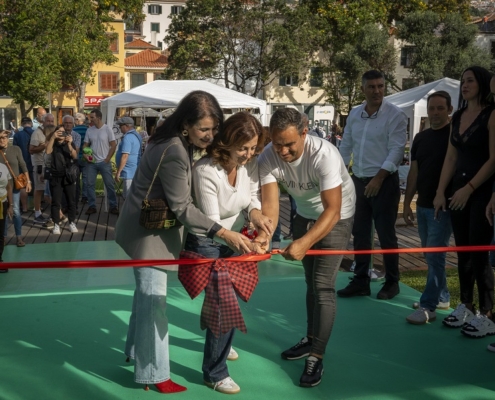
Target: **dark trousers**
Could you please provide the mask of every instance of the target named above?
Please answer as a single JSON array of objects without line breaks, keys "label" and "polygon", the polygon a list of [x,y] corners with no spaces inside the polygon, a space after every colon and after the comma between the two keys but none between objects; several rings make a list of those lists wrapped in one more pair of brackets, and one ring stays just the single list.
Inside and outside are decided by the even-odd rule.
[{"label": "dark trousers", "polygon": [[[489,262],[488,251],[481,252],[458,252],[458,271],[460,286],[460,299],[462,303],[472,303],[473,299],[474,283],[477,283],[479,295],[479,309],[483,312],[491,311],[493,307],[494,287],[494,274]],[[493,234],[492,228],[489,224],[485,216],[485,209],[489,199],[470,199],[463,210],[451,210],[451,216],[452,228],[457,246],[471,246],[490,245]]]},{"label": "dark trousers", "polygon": [[51,216],[55,224],[60,224],[60,214],[61,204],[63,193],[65,196],[67,201],[68,213],[69,222],[75,222],[76,216],[76,202],[75,195],[76,187],[75,183],[69,184],[65,184],[65,177],[51,177],[49,182],[50,186],[50,190],[52,198],[51,203]]},{"label": "dark trousers", "polygon": [[[0,220],[0,232],[4,232],[5,228],[6,221],[8,208],[9,206],[9,202],[4,200],[3,205],[3,215],[2,213],[3,218],[1,219]],[[5,243],[5,236],[2,234],[0,234],[0,262],[3,261],[2,257],[4,249]]]},{"label": "dark trousers", "polygon": [[[332,331],[336,313],[335,282],[343,256],[338,254],[331,256],[306,256],[302,259],[305,275],[306,289],[307,335],[313,338],[311,352],[320,355],[324,354]],[[311,249],[343,250],[347,248],[353,223],[353,217],[342,220],[342,218],[327,235],[314,245]],[[307,233],[314,221],[297,215],[294,221],[294,240],[301,238]]]},{"label": "dark trousers", "polygon": [[[352,176],[356,191],[356,209],[352,233],[354,237],[354,250],[371,250],[374,231],[373,233],[373,221],[380,243],[382,249],[397,249],[398,245],[395,226],[397,218],[400,196],[399,177],[397,172],[389,176],[384,180],[379,192],[376,196],[367,198],[364,194],[365,188],[372,178],[366,178],[362,179]],[[355,280],[362,285],[369,285],[370,280],[369,273],[370,255],[356,255]],[[398,264],[399,258],[399,254],[388,254],[383,256],[386,273],[385,277],[386,281],[399,282],[399,269]]]},{"label": "dark trousers", "polygon": [[[204,355],[202,367],[203,373],[203,379],[208,382],[216,383],[228,377],[229,373],[226,361],[234,338],[235,329],[232,329],[225,333],[220,333],[220,337],[216,337],[210,329],[206,329],[206,338],[204,348]],[[209,238],[188,234],[186,239],[185,250],[192,251],[202,255],[208,258],[227,258],[235,254],[228,246],[220,244]],[[212,273],[217,274],[217,272]]]},{"label": "dark trousers", "polygon": [[290,213],[290,230],[289,228],[290,233],[293,233],[293,226],[294,220],[297,214],[297,206],[295,200],[289,194],[289,199],[291,208]]}]

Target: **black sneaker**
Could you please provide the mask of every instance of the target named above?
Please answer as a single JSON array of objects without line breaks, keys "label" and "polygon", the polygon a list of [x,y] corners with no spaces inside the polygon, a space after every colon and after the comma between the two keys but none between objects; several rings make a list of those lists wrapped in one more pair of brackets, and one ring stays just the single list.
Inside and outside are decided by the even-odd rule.
[{"label": "black sneaker", "polygon": [[97,211],[95,207],[89,207],[86,211],[85,213],[86,215],[90,215],[96,213],[97,213]]},{"label": "black sneaker", "polygon": [[370,289],[369,284],[365,284],[365,285],[360,284],[354,279],[343,289],[337,291],[337,295],[340,297],[344,297],[365,296],[370,296],[371,292]]},{"label": "black sneaker", "polygon": [[385,300],[389,300],[393,298],[398,294],[400,293],[400,290],[398,282],[386,281],[383,285],[382,289],[378,292],[377,297],[377,299]]},{"label": "black sneaker", "polygon": [[114,208],[111,208],[109,212],[112,214],[117,215],[119,215],[119,209],[116,207],[112,207]]},{"label": "black sneaker", "polygon": [[44,219],[43,215],[40,214],[40,215],[34,218],[33,221],[34,223],[43,224],[47,222],[49,220],[45,218]]},{"label": "black sneaker", "polygon": [[300,387],[313,387],[318,385],[321,381],[322,376],[324,371],[322,360],[313,356],[307,358],[305,366],[304,371],[300,379]]},{"label": "black sneaker", "polygon": [[303,337],[298,343],[289,349],[281,353],[282,359],[289,360],[295,360],[300,359],[309,355],[312,344],[312,340],[307,337]]}]

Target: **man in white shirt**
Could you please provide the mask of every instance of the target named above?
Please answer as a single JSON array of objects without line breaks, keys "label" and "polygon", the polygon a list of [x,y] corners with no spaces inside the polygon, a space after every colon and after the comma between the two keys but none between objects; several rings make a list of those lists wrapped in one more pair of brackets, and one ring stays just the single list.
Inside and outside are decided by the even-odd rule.
[{"label": "man in white shirt", "polygon": [[98,109],[93,109],[90,114],[90,120],[94,126],[89,127],[84,138],[84,147],[91,147],[95,163],[90,162],[87,154],[83,155],[88,162],[86,167],[87,169],[88,208],[86,214],[92,214],[97,212],[96,207],[96,198],[95,185],[98,172],[101,174],[106,190],[110,207],[110,213],[118,215],[119,213],[114,181],[112,172],[111,159],[115,152],[116,148],[116,140],[112,129],[102,122],[102,112]]},{"label": "man in white shirt", "polygon": [[[395,230],[400,194],[398,168],[403,157],[407,136],[407,118],[404,112],[384,99],[385,82],[382,72],[371,70],[362,75],[362,89],[366,99],[363,104],[352,109],[349,115],[340,147],[340,152],[346,165],[350,163],[352,153],[353,159],[352,169],[353,173],[352,177],[356,190],[356,211],[353,229],[354,243],[354,250],[371,250],[374,233],[373,222],[375,226],[382,249],[398,249],[398,244]],[[336,292],[341,297],[364,296],[371,294],[369,273],[370,255],[355,255],[355,276],[347,287]],[[399,293],[399,254],[389,254],[383,256],[386,273],[384,286],[377,294],[378,299],[391,299]]]},{"label": "man in white shirt", "polygon": [[[266,146],[259,158],[259,170],[262,196],[262,213],[271,219],[276,227],[279,215],[279,183],[294,199],[297,206],[297,213],[293,225],[293,242],[286,248],[281,250],[281,255],[288,260],[301,260],[305,271],[306,285],[307,325],[306,335],[298,343],[281,354],[283,359],[294,360],[309,356],[300,380],[300,387],[314,387],[320,383],[323,372],[323,357],[332,329],[336,311],[335,288],[335,281],[343,256],[304,256],[309,249],[328,249],[341,250],[347,248],[352,227],[355,204],[354,184],[337,149],[327,141],[308,135],[308,128],[299,112],[290,108],[276,110],[270,121],[270,133],[273,141]],[[265,232],[261,232],[256,240],[263,244],[267,240]]]}]

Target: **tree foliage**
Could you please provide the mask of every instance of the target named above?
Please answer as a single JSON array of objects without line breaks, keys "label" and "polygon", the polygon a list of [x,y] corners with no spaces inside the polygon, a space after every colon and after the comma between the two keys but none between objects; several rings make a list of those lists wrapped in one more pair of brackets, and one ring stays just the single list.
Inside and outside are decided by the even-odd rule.
[{"label": "tree foliage", "polygon": [[226,87],[255,96],[279,74],[297,73],[309,64],[312,54],[318,47],[319,33],[306,6],[290,6],[283,0],[256,0],[248,2],[241,0],[187,0],[185,10],[179,15],[173,17],[165,42],[169,44],[169,65],[164,74],[169,79],[213,79],[223,81]]},{"label": "tree foliage", "polygon": [[[111,37],[107,34],[108,24],[116,15],[138,19],[142,18],[142,0],[5,0],[0,3],[0,56],[4,61],[0,79],[0,92],[10,96],[21,106],[21,112],[24,116],[34,105],[47,105],[47,94],[59,91],[63,84],[72,86],[79,90],[92,80],[92,67],[96,62],[113,63],[115,58],[109,48]],[[24,102],[30,103],[30,107],[26,111]]]},{"label": "tree foliage", "polygon": [[388,32],[382,29],[375,24],[370,24],[362,26],[357,33],[355,45],[349,43],[345,44],[342,50],[333,54],[332,59],[327,64],[328,79],[324,87],[328,97],[329,102],[334,105],[338,113],[346,112],[350,111],[351,106],[360,102],[364,99],[361,89],[361,76],[367,70],[374,69],[382,71],[389,82],[394,83],[394,74],[397,58],[397,53],[394,47],[389,41]]},{"label": "tree foliage", "polygon": [[421,13],[413,13],[407,16],[399,26],[399,38],[415,46],[410,67],[411,73],[417,79],[429,82],[445,77],[458,79],[464,69],[472,65],[478,65],[489,69],[492,65],[491,54],[486,50],[480,48],[475,45],[475,39],[478,29],[474,24],[466,24],[461,15],[457,13],[446,14],[445,17],[431,11]]}]

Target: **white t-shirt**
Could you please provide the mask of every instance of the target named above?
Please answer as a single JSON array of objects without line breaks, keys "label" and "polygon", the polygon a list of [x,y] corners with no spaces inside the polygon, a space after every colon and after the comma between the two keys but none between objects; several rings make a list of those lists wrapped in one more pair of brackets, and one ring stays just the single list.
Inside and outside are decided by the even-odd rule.
[{"label": "white t-shirt", "polygon": [[[30,145],[35,146],[35,147],[40,145],[41,144],[46,142],[46,138],[41,128],[38,128],[32,133],[30,141]],[[44,157],[45,151],[41,151],[43,152],[35,153],[31,154],[31,161],[33,166],[42,165],[44,165]]]},{"label": "white t-shirt", "polygon": [[[257,159],[253,159],[244,166],[238,167],[235,186],[230,185],[226,171],[219,165],[212,165],[212,158],[203,158],[195,163],[193,170],[193,196],[195,201],[195,205],[207,216],[214,221],[218,223],[228,230],[239,232],[243,226],[245,221],[242,211],[246,208],[249,212],[253,209],[261,209],[259,180]],[[215,240],[222,243],[225,243],[216,237]]]},{"label": "white t-shirt", "polygon": [[354,184],[336,147],[326,140],[306,135],[303,153],[299,159],[291,163],[284,162],[274,151],[271,143],[267,145],[258,160],[261,185],[277,182],[284,187],[289,194],[294,198],[297,206],[297,213],[306,218],[315,220],[319,218],[324,209],[322,203],[320,193],[326,190],[332,189],[342,185],[342,195],[341,216],[342,220],[354,216],[356,198]]},{"label": "white t-shirt", "polygon": [[104,124],[99,129],[94,126],[88,128],[84,139],[84,143],[88,143],[93,152],[96,163],[99,163],[104,161],[108,154],[110,149],[110,142],[116,140],[113,131],[110,127]]},{"label": "white t-shirt", "polygon": [[[10,179],[12,179],[8,169],[5,164],[0,164],[0,198],[6,195],[7,193],[7,185]],[[6,197],[3,201],[4,201],[8,200],[7,199]]]}]

